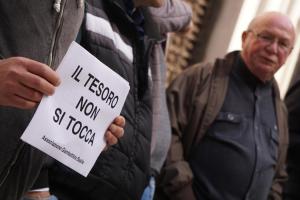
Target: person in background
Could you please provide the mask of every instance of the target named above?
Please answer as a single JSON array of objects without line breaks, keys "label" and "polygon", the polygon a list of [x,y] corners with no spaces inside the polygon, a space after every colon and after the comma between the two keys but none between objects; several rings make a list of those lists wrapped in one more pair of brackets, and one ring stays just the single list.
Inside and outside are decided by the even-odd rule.
[{"label": "person in background", "polygon": [[[119,143],[101,154],[96,163],[90,175],[85,179],[59,166],[54,167],[50,176],[50,188],[59,199],[122,199],[139,200],[145,187],[149,181],[150,167],[150,146],[153,130],[152,119],[159,115],[158,120],[162,120],[168,125],[167,112],[161,115],[161,110],[157,113],[158,107],[161,103],[163,110],[165,106],[164,87],[165,67],[160,64],[164,62],[163,52],[160,45],[164,40],[166,31],[178,30],[189,23],[190,15],[180,16],[177,23],[160,24],[158,19],[169,21],[160,16],[165,16],[163,10],[167,12],[176,11],[171,3],[179,4],[175,0],[167,3],[162,0],[124,0],[96,1],[88,0],[85,19],[81,32],[81,44],[101,61],[129,81],[131,89],[121,114],[127,119],[124,136]],[[149,7],[164,7],[160,12],[153,13]],[[68,174],[68,179],[62,179],[60,174]],[[162,145],[169,146],[168,141]],[[186,6],[180,9],[188,9]]]},{"label": "person in background", "polygon": [[[66,52],[71,42],[75,39],[82,21],[84,12],[83,3],[81,0],[75,1],[60,1],[46,0],[44,1],[18,1],[14,2],[0,1],[0,68],[0,152],[0,199],[11,200],[19,200],[33,185],[46,161],[48,156],[20,140],[20,137],[30,121],[43,95],[52,95],[60,82],[60,78],[55,70]],[[119,136],[121,137],[123,133],[123,128],[117,124],[112,124],[112,128],[106,133],[108,144],[115,144]],[[124,123],[124,117],[118,117],[117,121]],[[117,128],[117,133],[114,135],[115,128]]]},{"label": "person in background", "polygon": [[244,199],[251,200],[282,199],[282,186],[287,177],[285,169],[285,164],[288,142],[287,114],[284,104],[280,98],[277,84],[274,78],[274,74],[285,62],[292,50],[295,40],[295,33],[294,26],[286,15],[276,12],[267,12],[254,18],[250,23],[247,30],[242,33],[242,50],[228,53],[224,58],[218,59],[213,63],[201,63],[189,68],[177,77],[167,90],[167,101],[170,114],[172,133],[172,141],[165,165],[162,170],[160,184],[163,189],[166,198],[174,200],[211,200],[237,200]]},{"label": "person in background", "polygon": [[144,190],[141,200],[152,200],[154,196],[157,175],[160,173],[160,170],[165,160],[171,140],[171,134],[169,118],[166,102],[165,90],[166,74],[166,68],[165,57],[162,48],[162,42],[165,42],[166,36],[168,32],[179,32],[183,34],[187,32],[191,29],[192,21],[192,11],[188,4],[181,0],[167,0],[161,8],[148,7],[144,13],[145,17],[150,22],[147,22],[148,26],[144,27],[147,29],[149,25],[158,27],[162,39],[155,44],[150,55],[152,59],[150,65],[151,69],[152,89],[152,111],[153,109],[152,120],[151,150],[150,161],[150,177],[148,186]]}]

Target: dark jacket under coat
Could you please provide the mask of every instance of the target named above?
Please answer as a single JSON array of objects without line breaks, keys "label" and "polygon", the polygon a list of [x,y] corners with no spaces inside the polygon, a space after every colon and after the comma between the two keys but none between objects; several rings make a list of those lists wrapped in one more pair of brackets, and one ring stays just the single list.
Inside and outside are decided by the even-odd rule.
[{"label": "dark jacket under coat", "polygon": [[[81,45],[102,62],[129,82],[130,90],[120,115],[125,116],[126,122],[124,136],[120,139],[117,144],[109,148],[101,153],[88,177],[86,178],[62,166],[55,166],[50,174],[50,186],[53,193],[63,200],[89,199],[96,200],[100,199],[105,200],[138,200],[140,197],[148,181],[150,156],[151,126],[152,115],[151,106],[151,98],[149,84],[144,85],[147,80],[140,81],[141,76],[148,76],[148,72],[143,70],[148,67],[148,53],[152,47],[154,41],[145,36],[145,49],[141,44],[133,22],[124,9],[124,4],[118,0],[109,1],[90,0],[86,2],[86,13],[82,28]],[[105,35],[105,31],[109,33],[114,35]]]}]

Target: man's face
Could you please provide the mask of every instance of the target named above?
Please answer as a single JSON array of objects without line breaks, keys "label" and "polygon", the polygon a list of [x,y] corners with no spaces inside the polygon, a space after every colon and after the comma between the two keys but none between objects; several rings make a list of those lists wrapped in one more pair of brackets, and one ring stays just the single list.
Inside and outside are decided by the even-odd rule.
[{"label": "man's face", "polygon": [[278,18],[269,18],[263,20],[247,31],[243,33],[242,40],[242,57],[252,73],[256,76],[263,81],[270,80],[277,71],[285,62],[293,47],[294,41],[294,34],[293,30],[286,23],[284,19]]}]

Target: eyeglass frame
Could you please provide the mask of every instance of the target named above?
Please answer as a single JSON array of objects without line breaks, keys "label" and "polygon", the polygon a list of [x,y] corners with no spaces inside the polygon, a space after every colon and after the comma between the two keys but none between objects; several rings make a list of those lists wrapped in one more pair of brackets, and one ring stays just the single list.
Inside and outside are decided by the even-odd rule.
[{"label": "eyeglass frame", "polygon": [[256,39],[264,43],[269,46],[270,45],[272,45],[275,41],[277,44],[277,49],[281,52],[285,53],[286,54],[290,52],[293,48],[293,45],[289,44],[285,44],[284,42],[280,42],[280,38],[277,37],[269,33],[258,33],[255,31],[251,29],[250,29],[246,31],[250,33],[252,33],[256,38]]}]

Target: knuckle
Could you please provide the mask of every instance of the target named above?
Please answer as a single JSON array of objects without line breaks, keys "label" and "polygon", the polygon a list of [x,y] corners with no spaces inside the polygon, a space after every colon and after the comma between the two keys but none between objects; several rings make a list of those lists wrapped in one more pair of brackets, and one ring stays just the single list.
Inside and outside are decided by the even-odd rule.
[{"label": "knuckle", "polygon": [[31,96],[33,100],[37,100],[37,101],[41,100],[42,96],[43,95],[39,92],[32,90],[31,91],[31,95],[29,96]]},{"label": "knuckle", "polygon": [[39,68],[40,73],[43,77],[44,76],[49,73],[51,73],[51,69],[49,72],[48,68],[43,65],[42,64]]},{"label": "knuckle", "polygon": [[28,65],[28,60],[26,58],[22,57],[13,57],[11,62],[16,66],[21,67],[22,66],[23,67],[27,67]]},{"label": "knuckle", "polygon": [[125,129],[121,128],[120,132],[120,136],[121,138],[124,134],[124,130]]},{"label": "knuckle", "polygon": [[40,78],[36,77],[37,78],[32,79],[32,84],[37,88],[41,88],[43,86],[43,82]]},{"label": "knuckle", "polygon": [[110,130],[107,130],[105,134],[105,139],[108,140],[109,140],[112,134]]},{"label": "knuckle", "polygon": [[14,82],[10,81],[5,81],[2,86],[3,90],[1,90],[5,93],[7,94],[5,95],[9,95],[15,92],[16,90],[16,84]]},{"label": "knuckle", "polygon": [[115,124],[111,124],[109,128],[109,129],[111,132],[115,132],[116,130],[116,125]]},{"label": "knuckle", "polygon": [[20,73],[17,67],[13,67],[9,69],[6,74],[7,78],[12,79],[18,79],[19,76],[20,78]]}]

